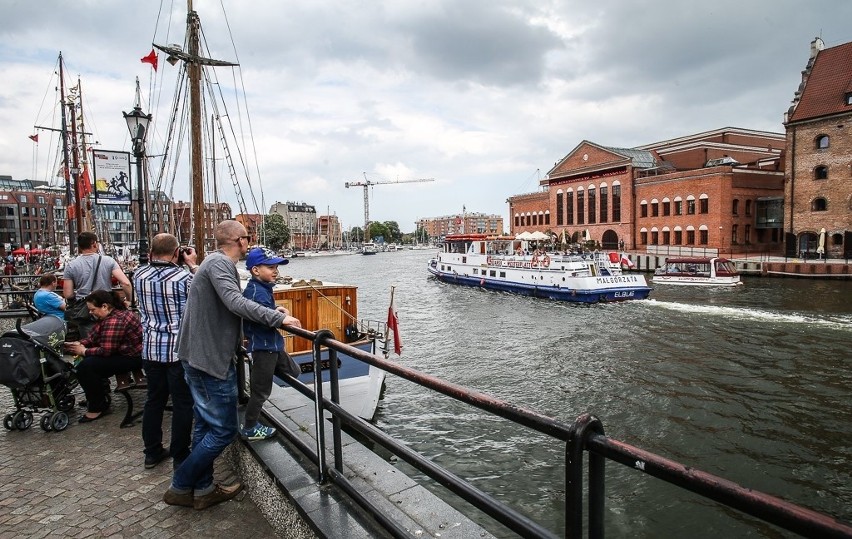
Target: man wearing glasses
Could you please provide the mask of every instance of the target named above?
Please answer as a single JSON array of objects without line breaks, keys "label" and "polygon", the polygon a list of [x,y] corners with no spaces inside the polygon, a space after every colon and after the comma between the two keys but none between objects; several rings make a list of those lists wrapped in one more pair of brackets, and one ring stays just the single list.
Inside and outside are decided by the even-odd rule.
[{"label": "man wearing glasses", "polygon": [[205,258],[194,276],[177,339],[177,355],[184,366],[186,379],[194,399],[195,426],[193,432],[192,449],[188,457],[175,469],[171,485],[162,498],[168,504],[203,509],[235,497],[242,489],[242,484],[222,485],[213,483],[213,465],[215,460],[237,436],[239,427],[237,407],[238,390],[234,358],[241,341],[242,318],[276,329],[284,325],[300,327],[298,319],[287,315],[285,308],[270,309],[243,297],[236,264],[247,252],[250,238],[242,224],[232,219],[217,224],[215,236],[219,249]]}]

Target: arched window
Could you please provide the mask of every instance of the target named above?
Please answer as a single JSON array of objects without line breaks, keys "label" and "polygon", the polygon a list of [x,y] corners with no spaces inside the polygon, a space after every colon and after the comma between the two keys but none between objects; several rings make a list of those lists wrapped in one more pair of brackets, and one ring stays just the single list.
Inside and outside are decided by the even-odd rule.
[{"label": "arched window", "polygon": [[827,202],[825,198],[820,197],[814,199],[811,204],[811,211],[827,211]]},{"label": "arched window", "polygon": [[671,203],[669,198],[665,197],[662,201],[662,206],[663,216],[670,216],[671,212]]},{"label": "arched window", "polygon": [[701,225],[699,228],[699,245],[709,245],[709,228],[705,225]]},{"label": "arched window", "polygon": [[739,207],[739,200],[737,199],[733,199],[732,208],[732,213],[734,216],[738,215]]},{"label": "arched window", "polygon": [[731,243],[733,244],[737,244],[738,242],[738,225],[734,224],[733,226],[732,224],[731,239]]},{"label": "arched window", "polygon": [[640,244],[642,244],[646,245],[648,242],[648,233],[647,228],[643,227],[640,231]]},{"label": "arched window", "polygon": [[550,211],[548,210],[544,212],[544,224],[546,225],[550,225]]},{"label": "arched window", "polygon": [[640,217],[648,217],[648,204],[646,200],[642,200],[640,203]]},{"label": "arched window", "polygon": [[814,170],[814,179],[819,180],[823,180],[828,178],[828,167],[823,165],[819,165]]},{"label": "arched window", "polygon": [[654,218],[659,216],[659,202],[655,197],[651,202],[651,214]]},{"label": "arched window", "polygon": [[659,243],[659,233],[657,227],[653,227],[651,230],[651,244],[654,245],[658,245]]},{"label": "arched window", "polygon": [[692,194],[687,197],[687,215],[693,215],[696,213],[696,209],[695,198]]},{"label": "arched window", "polygon": [[746,200],[745,205],[745,212],[746,216],[751,216],[752,212],[752,200]]},{"label": "arched window", "polygon": [[828,135],[822,134],[816,137],[815,141],[815,145],[816,149],[825,149],[829,148],[830,143],[830,139]]},{"label": "arched window", "polygon": [[679,226],[675,226],[674,229],[674,245],[681,245],[683,237],[682,236],[682,228]]},{"label": "arched window", "polygon": [[709,213],[709,197],[705,194],[701,194],[699,198],[699,213],[704,214]]},{"label": "arched window", "polygon": [[676,196],[674,200],[674,215],[682,215],[683,213],[683,204],[682,199],[680,196]]}]

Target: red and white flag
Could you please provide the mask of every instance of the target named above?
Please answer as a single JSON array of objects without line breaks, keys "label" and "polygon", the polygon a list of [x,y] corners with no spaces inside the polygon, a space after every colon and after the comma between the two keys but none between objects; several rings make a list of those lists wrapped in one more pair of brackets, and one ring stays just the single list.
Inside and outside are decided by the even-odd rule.
[{"label": "red and white flag", "polygon": [[34,134],[27,137],[29,138],[34,142],[38,143],[38,134]]},{"label": "red and white flag", "polygon": [[388,313],[387,326],[389,330],[393,332],[394,342],[394,351],[397,355],[401,355],[402,347],[402,343],[400,338],[398,314],[397,313],[394,304],[393,291],[391,297],[391,302]]},{"label": "red and white flag", "polygon": [[634,269],[635,265],[629,258],[625,253],[622,253],[621,258],[621,264],[622,266],[626,266],[630,269]]}]

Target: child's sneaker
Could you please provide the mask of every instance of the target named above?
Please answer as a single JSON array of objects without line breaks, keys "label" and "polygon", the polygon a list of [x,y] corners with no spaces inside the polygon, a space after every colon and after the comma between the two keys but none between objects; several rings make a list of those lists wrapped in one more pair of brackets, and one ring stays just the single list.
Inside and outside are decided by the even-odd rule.
[{"label": "child's sneaker", "polygon": [[276,433],[276,429],[258,423],[252,428],[245,428],[241,430],[241,435],[243,439],[250,441],[263,440],[272,437]]}]

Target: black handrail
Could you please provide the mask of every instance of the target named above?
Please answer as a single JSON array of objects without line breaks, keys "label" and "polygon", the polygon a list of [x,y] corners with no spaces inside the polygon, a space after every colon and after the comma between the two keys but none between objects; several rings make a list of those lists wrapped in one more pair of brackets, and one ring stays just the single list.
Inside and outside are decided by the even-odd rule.
[{"label": "black handrail", "polygon": [[[315,391],[288,375],[290,386],[315,401],[318,451],[306,453],[319,468],[319,481],[338,484],[397,536],[405,536],[404,529],[392,522],[372,503],[357,492],[344,476],[340,429],[343,424],[390,451],[510,529],[526,537],[554,537],[553,533],[405,445],[397,441],[373,425],[340,408],[336,354],[340,352],[412,382],[566,443],[566,535],[580,537],[583,530],[583,452],[589,452],[588,484],[588,537],[604,537],[604,509],[605,461],[610,460],[632,468],[787,530],[810,537],[852,537],[852,525],[770,495],[744,487],[725,479],[605,436],[602,421],[588,413],[581,414],[571,425],[493,397],[406,367],[333,339],[333,333],[327,330],[315,332],[287,327],[287,332],[313,341]],[[332,414],[335,469],[325,470],[325,423],[322,419],[325,410]],[[322,397],[320,352],[323,346],[329,349],[332,399]],[[308,450],[308,446],[298,440],[299,449]],[[291,440],[297,441],[296,435],[290,433]]]}]

